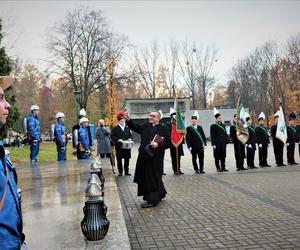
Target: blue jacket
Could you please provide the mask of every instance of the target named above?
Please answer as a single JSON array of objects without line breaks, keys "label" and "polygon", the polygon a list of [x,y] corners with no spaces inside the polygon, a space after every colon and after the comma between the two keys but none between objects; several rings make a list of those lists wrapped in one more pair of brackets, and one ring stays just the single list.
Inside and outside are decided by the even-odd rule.
[{"label": "blue jacket", "polygon": [[2,200],[6,184],[6,167],[8,172],[8,183],[6,191],[6,195],[4,201],[3,206],[0,212],[0,249],[19,249],[21,245],[22,227],[22,220],[20,207],[19,200],[17,192],[17,187],[15,182],[13,173],[13,169],[10,162],[6,159],[3,144],[0,140],[0,200]]},{"label": "blue jacket", "polygon": [[66,145],[66,141],[65,143],[62,139],[62,135],[66,134],[65,133],[65,128],[63,124],[58,122],[56,122],[54,129],[54,136],[55,134],[56,142],[57,146],[61,147],[65,147]]},{"label": "blue jacket", "polygon": [[88,150],[89,150],[89,138],[87,128],[83,128],[81,125],[80,127],[78,135],[79,134],[78,138],[79,136],[79,142],[81,142],[85,149]]},{"label": "blue jacket", "polygon": [[40,124],[36,115],[32,113],[33,114],[30,114],[27,120],[27,127],[28,133],[32,141],[33,140],[40,140]]}]

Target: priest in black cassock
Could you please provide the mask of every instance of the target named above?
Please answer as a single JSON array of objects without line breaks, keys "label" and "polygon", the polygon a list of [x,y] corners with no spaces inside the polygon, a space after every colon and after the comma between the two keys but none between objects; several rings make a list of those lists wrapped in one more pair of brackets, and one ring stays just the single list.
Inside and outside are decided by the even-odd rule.
[{"label": "priest in black cassock", "polygon": [[[142,196],[145,201],[141,206],[142,208],[146,208],[155,206],[165,197],[167,193],[162,181],[164,158],[165,151],[170,145],[170,133],[167,126],[160,124],[161,115],[160,112],[154,111],[150,113],[149,121],[141,125],[135,124],[129,117],[126,112],[126,122],[129,128],[141,135],[141,140],[134,178],[134,182],[138,184],[138,196]],[[155,138],[161,138],[158,140],[153,140],[156,135],[159,135]]]}]

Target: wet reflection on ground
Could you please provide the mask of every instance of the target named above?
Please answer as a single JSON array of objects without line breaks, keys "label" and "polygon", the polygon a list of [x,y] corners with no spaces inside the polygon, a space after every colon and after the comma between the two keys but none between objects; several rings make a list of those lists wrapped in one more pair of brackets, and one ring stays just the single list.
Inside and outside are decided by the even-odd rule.
[{"label": "wet reflection on ground", "polygon": [[[67,161],[60,163],[56,162],[42,163],[21,163],[16,165],[18,176],[18,185],[22,190],[22,206],[24,225],[24,232],[26,235],[26,241],[30,249],[99,249],[100,246],[106,249],[117,249],[120,244],[124,244],[126,250],[126,241],[129,244],[124,220],[115,181],[115,177],[112,173],[111,168],[103,166],[103,171],[106,178],[105,187],[105,202],[108,207],[108,212],[107,216],[111,223],[109,231],[105,239],[101,241],[90,243],[86,243],[81,232],[80,223],[83,218],[83,209],[85,198],[84,194],[90,174],[90,165],[89,161]],[[123,238],[126,240],[125,244]]]}]

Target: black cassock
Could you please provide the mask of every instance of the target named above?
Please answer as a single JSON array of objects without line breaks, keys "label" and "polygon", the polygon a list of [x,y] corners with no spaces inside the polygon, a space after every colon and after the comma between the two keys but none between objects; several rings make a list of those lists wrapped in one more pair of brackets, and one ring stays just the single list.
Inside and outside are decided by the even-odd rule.
[{"label": "black cassock", "polygon": [[[154,126],[149,123],[145,123],[141,125],[134,124],[131,119],[126,123],[130,129],[140,134],[141,136],[141,140],[134,178],[134,182],[138,184],[138,196],[143,196],[143,199],[147,201],[148,204],[152,203],[157,204],[167,193],[163,184],[162,179],[164,159],[165,150],[170,147],[170,134],[169,129],[165,125],[159,124]],[[152,157],[145,151],[145,147],[151,142],[156,134],[157,134],[164,138],[163,142],[158,144],[158,148],[152,149],[153,157]]]}]

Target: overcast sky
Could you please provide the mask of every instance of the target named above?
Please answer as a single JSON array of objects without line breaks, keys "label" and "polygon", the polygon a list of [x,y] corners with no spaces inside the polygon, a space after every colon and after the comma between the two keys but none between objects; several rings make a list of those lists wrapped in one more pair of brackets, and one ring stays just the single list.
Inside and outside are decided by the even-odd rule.
[{"label": "overcast sky", "polygon": [[226,80],[226,74],[236,60],[246,56],[258,46],[269,40],[275,40],[283,44],[290,36],[300,32],[300,1],[152,1],[148,1],[0,1],[0,15],[9,21],[9,26],[5,27],[8,34],[5,41],[5,45],[13,44],[13,48],[9,50],[10,55],[19,56],[22,60],[40,65],[44,65],[38,60],[47,58],[46,42],[45,37],[46,32],[55,22],[63,20],[67,11],[79,6],[88,6],[92,9],[102,10],[114,29],[114,30],[127,36],[132,44],[144,45],[155,39],[162,44],[166,43],[172,39],[181,40],[194,40],[200,43],[207,44],[214,43],[219,51],[215,71],[220,82]]}]

